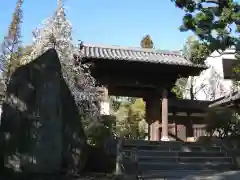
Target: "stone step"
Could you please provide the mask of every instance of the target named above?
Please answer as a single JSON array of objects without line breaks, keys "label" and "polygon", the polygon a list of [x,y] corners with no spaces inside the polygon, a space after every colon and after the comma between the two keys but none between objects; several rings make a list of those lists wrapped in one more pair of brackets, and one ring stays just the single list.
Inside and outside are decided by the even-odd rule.
[{"label": "stone step", "polygon": [[136,149],[141,150],[152,150],[167,151],[181,151],[181,146],[175,146],[171,147],[169,146],[164,146],[148,145],[124,145],[123,149],[126,150],[132,150]]},{"label": "stone step", "polygon": [[132,145],[124,145],[124,147],[122,147],[126,150],[138,149],[145,150],[151,150],[168,151],[188,151],[186,152],[193,151],[199,152],[204,151],[211,151],[215,152],[225,150],[222,147],[218,146],[206,147],[208,146],[197,146],[193,145],[189,146],[184,145],[182,146],[164,146],[158,145],[160,146],[152,145],[136,145],[138,146]]},{"label": "stone step", "polygon": [[170,170],[170,169],[174,171],[177,170],[219,170],[217,171],[226,170],[231,170],[234,166],[233,164],[229,163],[223,163],[225,162],[219,163],[201,163],[203,164],[195,163],[155,163],[143,162],[139,162],[138,167],[139,170],[143,172],[146,172],[152,170]]},{"label": "stone step", "polygon": [[133,153],[137,155],[138,157],[143,156],[156,156],[173,157],[208,157],[206,158],[213,157],[222,157],[226,156],[226,153],[224,152],[178,152],[170,151],[170,152],[154,150],[139,150],[135,151],[131,150],[124,150],[124,156],[131,156]]},{"label": "stone step", "polygon": [[208,158],[204,157],[179,157],[179,162],[186,163],[223,163],[227,162],[225,163],[231,163],[229,164],[233,163],[233,161],[232,157],[206,157]]},{"label": "stone step", "polygon": [[202,151],[211,152],[217,152],[225,150],[221,147],[219,146],[195,146],[193,145],[189,146],[185,146],[185,145],[181,147],[181,151],[188,152],[194,151],[195,152],[204,152]]},{"label": "stone step", "polygon": [[123,162],[125,171],[128,173],[132,173],[136,172],[139,168],[143,171],[162,170],[167,170],[172,169],[173,171],[178,170],[224,170],[237,169],[236,165],[232,162],[230,158],[226,160],[220,161],[221,160],[215,161],[195,162],[189,161],[191,162],[184,162],[178,161],[175,159],[171,160],[173,161],[168,161],[172,159],[170,158],[165,158],[165,159],[161,161],[149,160],[139,160],[138,163],[134,162],[130,159],[126,158],[124,158]]},{"label": "stone step", "polygon": [[[173,172],[169,170],[170,171],[151,171],[139,174],[138,177],[139,180],[239,180],[240,171],[236,170],[230,171],[225,171],[221,172],[215,171],[191,171],[187,170],[183,171],[174,171],[174,174]],[[131,179],[135,179],[136,175],[132,175],[133,178]]]},{"label": "stone step", "polygon": [[226,155],[226,152],[178,152],[178,156],[181,157],[208,157],[206,158],[215,157],[226,157],[227,153]]},{"label": "stone step", "polygon": [[[156,162],[159,163],[157,162],[166,163],[172,163],[179,162],[178,159],[178,157],[167,157],[161,156],[157,157],[151,156],[141,156],[139,157],[138,158],[138,162],[151,162],[149,163],[154,162],[152,163]],[[124,160],[132,160],[131,157],[124,157]]]},{"label": "stone step", "polygon": [[170,163],[168,162],[174,163],[178,162],[183,163],[223,163],[221,162],[233,163],[233,159],[230,157],[207,157],[209,158],[203,157],[167,157],[161,156],[157,157],[149,156],[140,156],[139,158],[138,156],[138,161],[141,162],[153,162]]},{"label": "stone step", "polygon": [[163,180],[161,179],[168,180],[187,179],[188,177],[197,176],[212,176],[218,173],[217,171],[207,170],[198,171],[192,170],[177,170],[173,172],[174,171],[168,170],[170,171],[152,171],[141,173],[139,173],[139,179],[143,178],[145,180]]},{"label": "stone step", "polygon": [[142,156],[149,156],[149,155],[157,157],[159,156],[172,157],[176,157],[178,156],[178,152],[167,152],[163,151],[149,150],[140,150],[136,151],[128,150],[124,150],[124,156],[130,156],[134,153],[135,154],[139,157]]},{"label": "stone step", "polygon": [[168,145],[166,146],[173,145],[181,145],[185,143],[178,141],[167,141],[169,142],[163,141],[155,141],[139,140],[135,140],[127,139],[129,140],[124,140],[124,144],[131,145],[140,145],[138,144],[147,145]]},{"label": "stone step", "polygon": [[215,142],[217,143],[212,143],[206,144],[195,142],[188,142],[172,141],[155,141],[139,140],[124,140],[123,143],[125,145],[129,145],[136,146],[141,145],[146,146],[144,145],[149,146],[169,146],[167,147],[172,146],[184,146],[182,145],[189,146],[222,146],[222,145],[221,141]]}]

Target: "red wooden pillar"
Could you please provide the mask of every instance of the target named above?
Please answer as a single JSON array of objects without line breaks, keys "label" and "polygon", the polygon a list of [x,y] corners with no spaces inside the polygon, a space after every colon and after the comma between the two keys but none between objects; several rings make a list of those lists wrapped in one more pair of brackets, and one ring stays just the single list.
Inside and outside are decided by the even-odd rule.
[{"label": "red wooden pillar", "polygon": [[167,98],[168,94],[166,89],[164,89],[162,95],[162,134],[161,141],[169,141],[168,134],[168,96]]}]

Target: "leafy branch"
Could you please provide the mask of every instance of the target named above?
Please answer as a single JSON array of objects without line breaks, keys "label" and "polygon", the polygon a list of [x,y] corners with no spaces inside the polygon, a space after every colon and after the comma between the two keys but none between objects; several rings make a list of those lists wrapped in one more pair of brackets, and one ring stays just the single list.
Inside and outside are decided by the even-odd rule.
[{"label": "leafy branch", "polygon": [[185,13],[183,19],[183,23],[180,27],[180,31],[191,31],[198,36],[202,43],[208,47],[211,51],[218,50],[224,50],[230,47],[235,45],[239,52],[240,40],[239,41],[240,26],[240,7],[239,3],[232,0],[201,0],[197,1],[193,0],[171,0],[178,8],[182,9]]}]

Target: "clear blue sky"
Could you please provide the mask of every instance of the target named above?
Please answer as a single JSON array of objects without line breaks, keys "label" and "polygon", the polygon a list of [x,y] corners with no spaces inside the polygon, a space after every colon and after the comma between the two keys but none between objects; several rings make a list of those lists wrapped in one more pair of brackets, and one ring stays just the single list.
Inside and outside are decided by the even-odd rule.
[{"label": "clear blue sky", "polygon": [[[173,3],[169,0],[89,0],[65,0],[66,13],[73,26],[73,36],[74,40],[80,39],[87,43],[105,44],[129,46],[139,46],[142,37],[146,34],[150,34],[156,47],[160,49],[177,50],[181,49],[186,39],[191,34],[179,32],[178,28],[182,21],[183,12],[175,7]],[[22,27],[22,33],[24,44],[29,44],[32,40],[32,32],[43,20],[51,15],[56,8],[57,0],[24,0],[23,9],[24,17]],[[15,6],[17,0],[2,0],[0,8],[0,39],[6,34],[9,23],[10,23]]]}]

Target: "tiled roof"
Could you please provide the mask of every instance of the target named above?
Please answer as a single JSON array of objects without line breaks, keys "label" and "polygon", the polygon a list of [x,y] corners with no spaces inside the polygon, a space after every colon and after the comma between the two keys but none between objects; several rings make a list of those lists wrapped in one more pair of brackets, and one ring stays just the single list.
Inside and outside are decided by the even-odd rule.
[{"label": "tiled roof", "polygon": [[86,59],[92,59],[90,58],[99,59],[106,59],[117,60],[136,61],[145,62],[156,63],[174,65],[190,66],[192,67],[207,68],[203,65],[200,65],[194,64],[183,57],[180,52],[172,51],[158,51],[150,49],[138,48],[125,47],[117,46],[94,45],[90,45],[84,44],[83,51],[83,57]]},{"label": "tiled roof", "polygon": [[225,96],[220,98],[216,100],[212,103],[208,106],[210,107],[214,107],[223,105],[232,101],[233,102],[240,99],[240,91],[236,91],[238,92],[235,92],[230,95]]}]

